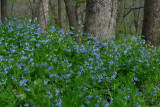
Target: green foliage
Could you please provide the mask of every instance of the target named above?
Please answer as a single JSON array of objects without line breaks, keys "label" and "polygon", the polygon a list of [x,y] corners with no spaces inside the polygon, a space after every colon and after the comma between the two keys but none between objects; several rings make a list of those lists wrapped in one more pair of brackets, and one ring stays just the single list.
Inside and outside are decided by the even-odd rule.
[{"label": "green foliage", "polygon": [[66,107],[79,106],[103,107],[110,106],[158,106],[160,99],[159,87],[160,55],[160,50],[156,48],[149,52],[145,47],[145,41],[138,36],[134,36],[122,37],[115,41],[111,40],[107,40],[102,42],[97,40],[96,37],[87,34],[82,37],[82,41],[77,44],[71,36],[72,35],[77,35],[72,32],[65,31],[62,29],[58,29],[53,26],[47,30],[44,34],[39,34],[39,29],[37,25],[28,25],[26,21],[9,18],[4,24],[0,26],[0,93],[0,106],[51,106],[55,107],[60,106]]},{"label": "green foliage", "polygon": [[123,0],[119,0],[119,2],[123,2]]},{"label": "green foliage", "polygon": [[85,2],[87,0],[71,0],[74,2]]}]

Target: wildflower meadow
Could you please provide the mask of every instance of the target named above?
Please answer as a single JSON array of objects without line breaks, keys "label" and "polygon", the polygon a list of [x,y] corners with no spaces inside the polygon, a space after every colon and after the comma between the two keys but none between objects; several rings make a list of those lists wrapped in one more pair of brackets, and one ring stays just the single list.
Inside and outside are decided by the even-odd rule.
[{"label": "wildflower meadow", "polygon": [[134,35],[126,37],[121,37],[120,39],[116,40],[109,39],[104,41],[100,41],[94,36],[89,34],[79,33],[81,37],[81,42],[76,42],[73,37],[77,35],[74,32],[68,31],[52,26],[47,29],[44,34],[39,34],[39,28],[37,24],[27,24],[26,20],[22,20],[14,18],[8,18],[5,22],[0,24],[0,106],[3,107],[42,107],[46,106],[47,107],[129,107],[160,106],[160,90],[159,92],[160,84],[159,85],[160,77],[160,48],[156,47],[152,49],[146,47],[145,41],[141,39],[141,36],[136,36]]}]

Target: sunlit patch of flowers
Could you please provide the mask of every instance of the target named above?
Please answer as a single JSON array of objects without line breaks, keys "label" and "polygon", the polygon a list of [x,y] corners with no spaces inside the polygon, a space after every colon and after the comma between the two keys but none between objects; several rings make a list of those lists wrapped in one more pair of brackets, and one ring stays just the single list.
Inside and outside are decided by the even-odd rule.
[{"label": "sunlit patch of flowers", "polygon": [[132,36],[125,38],[123,37],[119,42],[112,40],[100,41],[95,37],[88,34],[82,37],[82,41],[77,43],[74,40],[70,34],[74,35],[74,32],[69,32],[56,28],[53,26],[43,34],[39,34],[39,27],[36,25],[28,25],[25,20],[18,20],[14,18],[9,18],[5,23],[0,25],[0,93],[0,104],[3,106],[26,106],[24,107],[33,106],[46,106],[61,107],[66,106],[70,107],[74,106],[89,107],[87,106],[96,107],[121,106],[145,106],[153,105],[158,106],[160,103],[159,94],[159,82],[160,60],[160,50],[156,49],[153,50],[151,56],[144,47],[145,41],[140,38],[142,37]]}]

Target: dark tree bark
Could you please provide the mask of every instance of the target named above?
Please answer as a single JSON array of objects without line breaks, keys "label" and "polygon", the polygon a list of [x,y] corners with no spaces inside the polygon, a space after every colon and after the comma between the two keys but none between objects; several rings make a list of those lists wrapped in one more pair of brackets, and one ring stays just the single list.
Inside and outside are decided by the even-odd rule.
[{"label": "dark tree bark", "polygon": [[86,15],[84,28],[84,32],[88,32],[88,33],[96,35],[100,40],[104,40],[108,38],[115,38],[116,26],[116,20],[118,4],[118,0],[87,0],[86,9]]},{"label": "dark tree bark", "polygon": [[0,1],[0,23],[1,21],[1,0]]},{"label": "dark tree bark", "polygon": [[61,14],[61,0],[58,0],[58,24],[61,29],[62,27]]},{"label": "dark tree bark", "polygon": [[2,22],[5,21],[5,17],[7,17],[7,8],[8,4],[7,6],[7,0],[1,0],[1,18]]},{"label": "dark tree bark", "polygon": [[76,27],[77,23],[76,18],[75,8],[73,4],[72,0],[64,0],[66,8],[66,12],[68,17],[70,29],[72,30],[71,27],[77,28]]},{"label": "dark tree bark", "polygon": [[[75,6],[73,4],[72,0],[64,0],[66,8],[66,12],[68,17],[70,29],[71,30],[73,31],[72,27],[74,27],[74,30],[77,34],[78,32],[78,30],[76,17]],[[81,40],[79,39],[81,38],[77,37],[75,38],[77,42]]]},{"label": "dark tree bark", "polygon": [[153,44],[151,45],[156,45],[160,44],[160,0],[145,0],[144,11],[144,17],[143,24],[142,35],[143,35],[145,40],[148,41],[149,41]]}]

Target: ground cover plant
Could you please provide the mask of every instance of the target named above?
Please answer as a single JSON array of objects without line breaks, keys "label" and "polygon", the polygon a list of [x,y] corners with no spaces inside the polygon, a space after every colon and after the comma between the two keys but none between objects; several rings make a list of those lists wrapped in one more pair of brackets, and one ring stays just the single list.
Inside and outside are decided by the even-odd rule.
[{"label": "ground cover plant", "polygon": [[82,36],[82,41],[77,43],[74,40],[70,35],[76,35],[71,32],[67,32],[62,29],[58,29],[53,26],[47,30],[45,34],[39,34],[39,29],[37,25],[28,25],[25,20],[20,20],[13,18],[8,18],[5,23],[0,25],[0,106],[36,106],[70,107],[74,106],[79,107],[109,107],[121,106],[119,107],[128,106],[134,107],[147,106],[159,106],[160,104],[159,80],[160,62],[160,49],[156,48],[149,50],[145,48],[145,41],[139,36],[135,36],[123,37],[119,40],[112,40],[100,41],[95,37],[88,34]]}]

